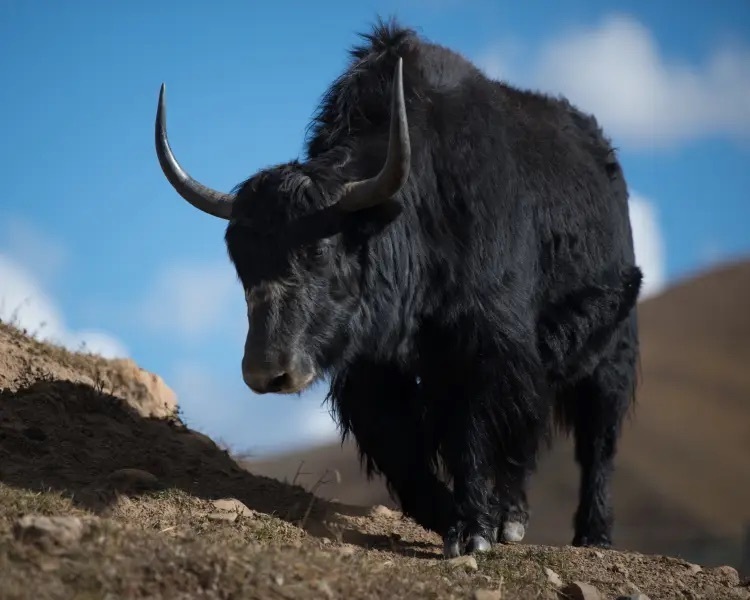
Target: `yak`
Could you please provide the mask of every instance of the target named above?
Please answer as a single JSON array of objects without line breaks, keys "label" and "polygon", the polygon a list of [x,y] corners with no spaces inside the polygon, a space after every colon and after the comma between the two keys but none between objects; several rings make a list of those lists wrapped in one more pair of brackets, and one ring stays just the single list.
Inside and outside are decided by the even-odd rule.
[{"label": "yak", "polygon": [[556,429],[573,433],[581,489],[574,519],[574,546],[612,545],[611,473],[623,419],[635,402],[636,366],[639,353],[636,308],[642,274],[635,261],[626,182],[616,152],[595,119],[567,101],[493,80],[460,54],[423,38],[395,20],[378,20],[350,51],[350,64],[325,92],[309,127],[304,158],[260,170],[227,193],[205,187],[179,165],[167,141],[164,86],[160,90],[155,127],[156,152],[163,172],[178,194],[199,210],[228,221],[224,241],[247,301],[248,330],[241,364],[244,383],[256,393],[297,394],[322,378],[331,377],[327,399],[344,439],[352,435],[368,477],[381,474],[406,516],[443,537],[445,557],[484,551],[501,542],[520,542],[530,521],[525,488],[541,451]]}]

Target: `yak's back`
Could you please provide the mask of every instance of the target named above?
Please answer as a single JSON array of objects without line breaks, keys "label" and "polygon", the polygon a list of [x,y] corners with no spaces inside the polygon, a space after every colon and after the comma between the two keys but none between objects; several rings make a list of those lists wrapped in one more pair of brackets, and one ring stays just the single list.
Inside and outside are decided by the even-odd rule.
[{"label": "yak's back", "polygon": [[[325,93],[309,127],[307,149],[309,157],[314,157],[337,145],[345,145],[354,138],[386,135],[389,127],[392,83],[398,56],[403,59],[404,91],[411,127],[435,130],[435,120],[453,121],[465,120],[468,107],[480,107],[485,115],[492,114],[491,122],[508,129],[522,131],[523,136],[532,139],[550,139],[551,129],[563,133],[589,151],[608,153],[610,147],[594,118],[579,111],[563,98],[557,98],[535,91],[523,90],[490,78],[459,53],[419,37],[416,31],[392,21],[377,21],[369,32],[359,35],[365,42],[350,48],[351,62]],[[460,119],[452,119],[454,111],[461,111]]]},{"label": "yak's back", "polygon": [[394,72],[399,56],[403,59],[404,93],[412,124],[418,120],[420,105],[432,94],[454,90],[461,87],[467,79],[490,81],[474,66],[459,54],[449,49],[421,39],[414,30],[400,25],[395,20],[379,21],[370,32],[359,34],[366,42],[350,49],[351,62],[342,75],[337,78],[325,93],[311,124],[308,139],[308,155],[313,157],[352,138],[387,132],[390,116],[391,92]]}]

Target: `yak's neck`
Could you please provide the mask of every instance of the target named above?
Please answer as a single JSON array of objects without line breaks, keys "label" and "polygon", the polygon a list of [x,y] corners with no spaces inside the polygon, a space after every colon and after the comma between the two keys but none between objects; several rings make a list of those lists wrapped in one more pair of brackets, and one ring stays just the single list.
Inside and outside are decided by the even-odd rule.
[{"label": "yak's neck", "polygon": [[395,355],[408,362],[408,357],[412,355],[412,345],[420,315],[415,313],[416,307],[421,306],[422,282],[424,269],[417,251],[416,238],[420,232],[409,230],[410,219],[407,214],[402,214],[381,233],[371,240],[362,248],[360,259],[362,267],[361,294],[355,325],[361,335],[355,337],[362,340],[356,352],[375,358]]}]

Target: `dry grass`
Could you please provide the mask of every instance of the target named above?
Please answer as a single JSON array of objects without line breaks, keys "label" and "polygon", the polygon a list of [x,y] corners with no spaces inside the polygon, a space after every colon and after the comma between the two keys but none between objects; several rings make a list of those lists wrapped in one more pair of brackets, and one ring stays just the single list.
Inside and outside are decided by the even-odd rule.
[{"label": "dry grass", "polygon": [[[740,586],[731,571],[703,570],[695,575],[684,561],[624,553],[524,545],[500,547],[479,559],[475,571],[442,560],[439,539],[397,514],[370,511],[315,498],[301,487],[252,474],[213,441],[186,427],[178,416],[147,418],[110,390],[107,360],[34,341],[15,327],[0,323],[1,388],[0,393],[0,598],[389,598],[394,597],[471,598],[477,590],[502,590],[502,598],[554,598],[560,595],[547,579],[545,567],[556,571],[564,582],[585,581],[595,585],[608,598],[641,590],[653,598],[750,598],[749,589]],[[65,515],[80,518],[85,525],[81,538],[59,546],[32,543],[18,535],[17,524],[24,515]],[[218,509],[216,500],[238,498],[248,509],[233,513]],[[323,487],[333,474],[329,473],[318,484]]]}]

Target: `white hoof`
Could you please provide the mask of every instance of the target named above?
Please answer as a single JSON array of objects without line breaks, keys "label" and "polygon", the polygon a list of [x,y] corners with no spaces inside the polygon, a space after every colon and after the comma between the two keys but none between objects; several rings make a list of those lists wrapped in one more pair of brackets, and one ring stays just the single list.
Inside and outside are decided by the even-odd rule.
[{"label": "white hoof", "polygon": [[512,521],[508,521],[503,525],[502,536],[502,540],[505,542],[514,543],[522,541],[525,535],[525,526],[521,523]]}]

